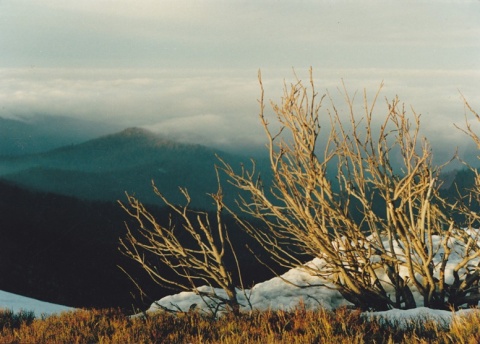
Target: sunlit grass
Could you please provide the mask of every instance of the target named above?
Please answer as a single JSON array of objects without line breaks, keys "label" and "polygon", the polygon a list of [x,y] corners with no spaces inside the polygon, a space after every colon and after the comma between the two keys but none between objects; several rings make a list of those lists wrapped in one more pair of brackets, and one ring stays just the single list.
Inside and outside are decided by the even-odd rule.
[{"label": "sunlit grass", "polygon": [[439,326],[433,321],[413,321],[404,328],[382,324],[375,320],[368,320],[358,311],[342,308],[335,311],[320,310],[312,311],[299,308],[292,311],[271,311],[243,313],[239,316],[228,315],[215,319],[196,312],[173,314],[160,313],[146,316],[130,317],[116,310],[81,310],[35,319],[28,313],[16,314],[6,311],[0,312],[1,325],[0,343],[336,343],[480,343],[480,316],[477,312],[455,320],[449,328]]}]

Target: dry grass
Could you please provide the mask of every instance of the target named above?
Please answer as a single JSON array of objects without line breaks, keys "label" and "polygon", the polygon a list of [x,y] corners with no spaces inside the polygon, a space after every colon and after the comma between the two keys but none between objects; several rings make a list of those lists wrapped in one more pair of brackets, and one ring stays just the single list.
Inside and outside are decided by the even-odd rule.
[{"label": "dry grass", "polygon": [[336,343],[480,343],[480,314],[473,314],[453,323],[450,329],[444,329],[431,322],[414,322],[406,329],[383,326],[377,322],[364,320],[358,311],[340,309],[333,312],[323,310],[309,311],[300,308],[292,312],[278,311],[254,312],[238,316],[228,315],[216,320],[195,312],[183,314],[160,314],[143,317],[130,318],[118,311],[110,310],[82,310],[38,319],[24,318],[14,322],[5,321],[1,324],[0,343]]}]

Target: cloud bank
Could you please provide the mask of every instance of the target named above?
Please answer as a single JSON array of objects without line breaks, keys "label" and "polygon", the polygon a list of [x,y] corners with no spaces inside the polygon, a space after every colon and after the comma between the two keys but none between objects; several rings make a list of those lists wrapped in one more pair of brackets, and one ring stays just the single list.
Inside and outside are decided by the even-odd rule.
[{"label": "cloud bank", "polygon": [[[182,71],[103,69],[0,69],[0,76],[3,81],[0,85],[0,117],[26,116],[37,113],[68,116],[113,123],[124,127],[141,126],[181,141],[203,144],[229,150],[251,150],[264,145],[264,135],[258,120],[260,88],[257,79],[257,71],[252,69],[203,71],[193,70]],[[463,125],[465,114],[460,92],[469,100],[474,108],[480,108],[476,94],[480,72],[472,70],[446,71],[441,70],[345,69],[313,69],[317,90],[321,94],[328,92],[341,110],[343,101],[340,90],[344,82],[351,97],[357,92],[356,98],[359,114],[363,111],[363,89],[372,99],[382,80],[385,84],[377,107],[378,111],[377,118],[381,121],[386,109],[384,98],[391,100],[397,95],[409,107],[421,116],[423,133],[434,145],[439,158],[446,159],[453,154],[456,146],[465,151],[468,147],[468,139],[452,125]],[[282,93],[283,84],[295,81],[293,70],[276,70],[266,68],[262,73],[266,98],[279,103]],[[308,81],[308,70],[296,70],[298,78]]]}]

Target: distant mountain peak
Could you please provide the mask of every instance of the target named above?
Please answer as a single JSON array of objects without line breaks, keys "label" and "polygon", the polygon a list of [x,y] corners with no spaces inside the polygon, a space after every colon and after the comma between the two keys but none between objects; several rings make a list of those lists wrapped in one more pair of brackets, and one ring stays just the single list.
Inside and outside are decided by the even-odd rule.
[{"label": "distant mountain peak", "polygon": [[[124,143],[129,143],[134,142],[138,145],[149,146],[158,148],[162,147],[166,148],[197,149],[211,150],[211,148],[201,145],[202,144],[185,143],[147,129],[139,127],[130,127],[114,134],[112,134],[99,138],[99,140],[118,140]],[[91,140],[94,142],[98,140]]]},{"label": "distant mountain peak", "polygon": [[120,132],[119,131],[119,135],[128,136],[157,136],[150,131],[146,129],[138,127],[131,127],[125,129]]},{"label": "distant mountain peak", "polygon": [[93,141],[112,140],[119,140],[125,143],[135,142],[142,145],[158,147],[179,147],[184,145],[174,140],[169,139],[163,136],[153,132],[147,129],[139,127],[131,127],[123,130],[119,132],[105,136]]}]

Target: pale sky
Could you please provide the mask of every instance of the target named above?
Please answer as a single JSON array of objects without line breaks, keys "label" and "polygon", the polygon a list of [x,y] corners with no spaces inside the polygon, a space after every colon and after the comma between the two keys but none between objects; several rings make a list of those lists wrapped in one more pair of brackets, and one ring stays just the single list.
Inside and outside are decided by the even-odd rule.
[{"label": "pale sky", "polygon": [[452,125],[463,121],[464,109],[459,91],[480,111],[480,1],[250,1],[81,0],[0,0],[0,117],[43,113],[114,122],[126,126],[143,126],[179,139],[225,148],[241,147],[263,143],[264,139],[258,123],[258,95],[257,70],[262,69],[268,99],[279,100],[284,80],[293,81],[292,66],[305,81],[309,66],[313,68],[317,89],[321,93],[328,89],[334,96],[343,79],[350,92],[367,90],[372,96],[383,79],[385,86],[381,95],[390,99],[396,95],[422,115],[424,133],[430,141],[439,147],[448,141],[448,150],[467,141]]}]

